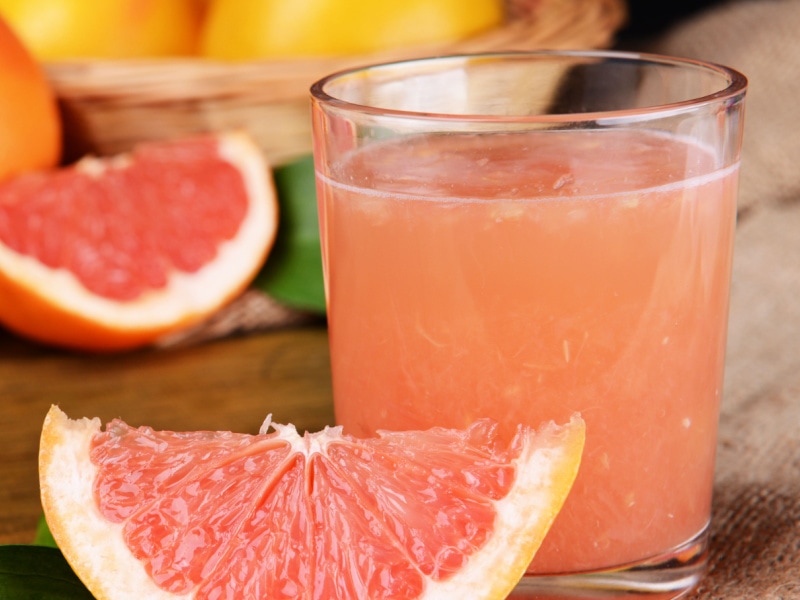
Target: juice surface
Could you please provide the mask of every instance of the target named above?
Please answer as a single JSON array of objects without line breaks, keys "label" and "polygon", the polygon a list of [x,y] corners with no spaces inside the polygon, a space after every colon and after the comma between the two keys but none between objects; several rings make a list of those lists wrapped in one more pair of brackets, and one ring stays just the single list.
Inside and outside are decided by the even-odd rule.
[{"label": "juice surface", "polygon": [[583,572],[622,565],[661,554],[700,533],[708,523],[724,354],[735,207],[736,165],[717,171],[709,152],[681,140],[648,132],[615,130],[468,135],[434,135],[374,145],[355,153],[329,177],[320,176],[319,192],[329,307],[329,324],[336,419],[350,434],[367,435],[378,429],[424,428],[434,425],[462,427],[482,416],[497,419],[508,437],[519,423],[564,422],[577,410],[587,422],[586,450],[575,486],[531,567],[537,573]]}]

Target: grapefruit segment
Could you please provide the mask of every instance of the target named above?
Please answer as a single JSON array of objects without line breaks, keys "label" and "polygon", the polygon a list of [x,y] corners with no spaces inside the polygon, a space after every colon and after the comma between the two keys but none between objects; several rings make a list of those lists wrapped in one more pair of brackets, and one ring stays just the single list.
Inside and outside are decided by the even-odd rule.
[{"label": "grapefruit segment", "polygon": [[416,432],[382,432],[376,438],[354,439],[333,428],[300,436],[292,425],[276,425],[267,420],[258,435],[217,432],[173,433],[131,427],[116,419],[102,430],[99,419],[72,421],[54,405],[46,417],[41,438],[39,471],[43,506],[51,531],[71,566],[97,598],[113,600],[148,598],[421,598],[504,598],[520,579],[567,496],[579,466],[584,440],[584,423],[577,415],[563,427],[549,422],[537,431],[521,427],[509,447],[499,444],[495,423],[483,419],[465,430],[434,429]]},{"label": "grapefruit segment", "polygon": [[253,142],[244,133],[226,133],[140,146],[130,154],[109,158],[87,158],[70,167],[55,171],[31,173],[0,183],[0,321],[18,332],[46,342],[93,350],[125,348],[140,345],[205,318],[242,290],[259,270],[274,240],[278,222],[276,196],[265,160]]}]

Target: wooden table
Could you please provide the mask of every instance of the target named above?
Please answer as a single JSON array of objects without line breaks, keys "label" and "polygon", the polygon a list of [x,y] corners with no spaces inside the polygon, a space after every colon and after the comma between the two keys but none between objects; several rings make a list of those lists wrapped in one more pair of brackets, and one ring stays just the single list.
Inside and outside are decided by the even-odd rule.
[{"label": "wooden table", "polygon": [[71,418],[99,416],[104,423],[117,416],[132,425],[148,424],[158,429],[189,430],[228,430],[256,433],[269,412],[277,422],[292,422],[301,430],[316,430],[333,423],[327,332],[322,326],[308,326],[204,343],[193,347],[143,351],[109,356],[84,355],[45,348],[20,340],[0,328],[0,543],[31,543],[41,511],[37,470],[39,435],[44,417],[51,404],[58,404]]}]

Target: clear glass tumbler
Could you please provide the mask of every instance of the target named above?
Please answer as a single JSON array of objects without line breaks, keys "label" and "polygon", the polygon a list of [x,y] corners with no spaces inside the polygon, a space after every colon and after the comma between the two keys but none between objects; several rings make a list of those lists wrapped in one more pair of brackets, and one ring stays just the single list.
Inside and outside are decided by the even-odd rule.
[{"label": "clear glass tumbler", "polygon": [[563,422],[579,411],[588,425],[585,454],[574,488],[519,588],[520,597],[610,597],[637,592],[670,599],[688,591],[701,577],[706,563],[718,416],[722,384],[746,78],[723,66],[651,55],[599,51],[547,52],[440,57],[373,66],[332,75],[312,86],[313,126],[336,420],[351,434],[366,435],[381,429],[464,427],[478,417],[494,417],[509,437],[518,423]]}]

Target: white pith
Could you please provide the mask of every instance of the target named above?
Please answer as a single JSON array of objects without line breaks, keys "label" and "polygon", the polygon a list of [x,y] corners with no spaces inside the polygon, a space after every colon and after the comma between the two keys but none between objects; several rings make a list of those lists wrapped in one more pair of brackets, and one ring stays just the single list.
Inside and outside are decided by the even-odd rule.
[{"label": "white pith", "polygon": [[[98,469],[89,461],[89,449],[92,437],[101,427],[99,419],[70,420],[59,408],[53,406],[45,419],[40,456],[40,474],[42,502],[54,536],[68,561],[98,600],[170,600],[195,598],[194,591],[184,595],[172,594],[159,588],[123,542],[122,525],[109,522],[99,513],[93,494],[93,483]],[[506,597],[523,573],[541,542],[541,538],[522,533],[539,530],[544,534],[559,510],[565,497],[554,500],[553,483],[555,479],[574,478],[575,472],[565,474],[564,461],[568,460],[568,451],[550,436],[551,445],[535,445],[528,439],[520,456],[514,461],[517,468],[517,478],[511,492],[496,504],[497,514],[494,534],[485,546],[469,559],[467,566],[446,581],[428,580],[420,600],[467,598],[481,600]],[[319,433],[300,436],[293,426],[274,425],[280,436],[297,451],[308,455],[324,451],[328,443],[342,437],[340,428],[327,428]],[[68,531],[58,528],[57,523],[67,524]],[[269,417],[262,428],[264,434],[270,423]],[[547,433],[541,429],[536,437]]]},{"label": "white pith", "polygon": [[[40,451],[40,481],[43,506],[54,537],[75,572],[84,575],[81,579],[97,600],[175,600],[179,598],[192,598],[194,594],[179,596],[165,591],[158,587],[145,571],[143,564],[136,559],[123,541],[122,524],[114,524],[105,519],[97,508],[93,494],[93,483],[98,469],[89,461],[89,449],[92,437],[102,427],[99,418],[71,420],[55,406],[47,415],[43,432],[43,443],[45,435],[54,436],[47,444],[42,443],[42,449],[50,448],[49,452]],[[69,532],[60,530],[54,523],[70,523]]]},{"label": "white pith", "polygon": [[244,134],[229,133],[221,135],[219,151],[222,158],[236,166],[242,173],[250,202],[239,232],[235,238],[220,245],[216,259],[195,273],[187,274],[176,271],[170,275],[168,288],[147,293],[135,301],[125,302],[109,300],[88,291],[71,272],[63,269],[50,269],[31,257],[17,253],[4,245],[0,245],[0,271],[26,288],[39,291],[51,303],[68,313],[90,316],[91,320],[115,329],[157,328],[179,322],[194,314],[203,315],[216,308],[258,268],[273,238],[271,234],[277,226],[277,205],[271,179],[260,152]]}]

